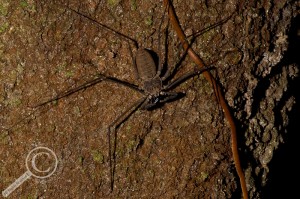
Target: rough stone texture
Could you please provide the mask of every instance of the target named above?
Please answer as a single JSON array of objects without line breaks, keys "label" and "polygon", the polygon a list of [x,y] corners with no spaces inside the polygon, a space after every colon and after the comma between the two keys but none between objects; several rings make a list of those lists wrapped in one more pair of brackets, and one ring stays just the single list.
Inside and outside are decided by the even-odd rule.
[{"label": "rough stone texture", "polygon": [[[55,151],[59,160],[58,171],[52,176],[43,180],[33,178],[21,185],[11,196],[33,198],[216,198],[241,198],[241,192],[232,157],[230,143],[230,130],[216,101],[211,86],[200,76],[187,81],[174,90],[186,92],[185,97],[152,111],[136,111],[118,130],[116,160],[115,187],[113,193],[109,194],[109,178],[107,128],[116,118],[141,96],[133,91],[119,85],[104,82],[37,109],[31,107],[54,97],[58,94],[92,79],[95,74],[102,73],[137,84],[127,42],[115,34],[68,10],[59,1],[45,0],[28,0],[12,1],[0,0],[0,177],[0,189],[3,190],[26,170],[24,163],[28,152],[36,146],[47,146]],[[282,163],[274,155],[292,151],[284,149],[297,137],[291,125],[298,125],[293,118],[299,111],[299,106],[295,103],[299,98],[295,84],[299,82],[299,58],[295,56],[299,48],[299,2],[283,0],[246,1],[224,0],[191,1],[172,1],[182,27],[193,42],[193,47],[207,65],[213,65],[216,69],[212,71],[221,84],[227,101],[237,121],[240,153],[247,180],[250,198],[269,198],[276,195],[277,183],[267,179],[276,179],[276,172]],[[115,30],[136,40],[140,46],[152,49],[161,57],[168,55],[168,67],[174,67],[183,53],[175,33],[168,24],[162,2],[153,0],[147,1],[96,0],[82,1],[61,1],[72,8],[88,15]],[[175,78],[194,68],[193,61],[186,56]],[[296,168],[285,166],[285,173],[297,174]],[[201,31],[225,19],[228,20],[212,28]],[[160,36],[162,45],[160,53],[158,45]],[[294,173],[286,171],[292,168],[296,169]],[[162,29],[159,28],[163,17]]]}]

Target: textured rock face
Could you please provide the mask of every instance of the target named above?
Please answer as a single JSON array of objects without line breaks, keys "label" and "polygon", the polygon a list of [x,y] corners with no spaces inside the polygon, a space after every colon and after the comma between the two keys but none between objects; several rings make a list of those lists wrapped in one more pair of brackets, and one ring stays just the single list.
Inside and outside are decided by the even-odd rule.
[{"label": "textured rock face", "polygon": [[256,3],[256,9],[247,13],[245,17],[246,25],[246,34],[248,35],[242,48],[244,57],[245,62],[243,62],[247,69],[243,76],[245,81],[243,96],[243,101],[245,104],[242,116],[236,116],[244,125],[246,132],[245,144],[254,161],[249,168],[247,175],[251,176],[249,182],[253,189],[252,198],[259,198],[260,194],[254,192],[267,184],[268,180],[269,165],[274,155],[284,142],[288,133],[295,133],[293,132],[287,132],[287,129],[291,115],[290,112],[293,108],[296,101],[296,93],[295,84],[299,78],[299,66],[294,55],[295,47],[295,43],[299,41],[299,37],[295,31],[296,22],[291,23],[296,15],[293,8],[296,4],[289,4],[292,2],[279,2],[270,2],[260,5]]},{"label": "textured rock face", "polygon": [[[140,46],[154,50],[162,60],[168,62],[167,66],[171,68],[181,63],[175,78],[195,68],[188,56],[181,61],[183,51],[173,30],[168,24],[161,1],[74,1],[0,1],[0,160],[0,178],[4,180],[0,185],[0,190],[4,189],[25,170],[26,152],[37,146],[48,146],[56,152],[60,162],[56,175],[41,183],[32,181],[12,194],[19,196],[44,196],[48,198],[106,197],[114,198],[139,197],[172,198],[240,198],[239,182],[234,169],[230,145],[230,130],[214,97],[213,88],[201,77],[192,79],[179,86],[176,91],[185,91],[186,97],[152,111],[138,111],[118,128],[116,155],[115,192],[107,196],[109,183],[107,128],[117,117],[141,97],[138,93],[117,85],[104,82],[45,106],[33,110],[33,106],[92,79],[95,74],[102,73],[136,84],[132,62],[126,40],[65,8],[63,4],[88,15],[120,33],[136,40]],[[298,2],[285,0],[277,1],[246,1],[228,0],[194,1],[173,1],[174,6],[182,27],[193,42],[192,46],[208,66],[214,65],[212,72],[221,84],[227,101],[236,119],[241,157],[251,198],[269,198],[264,188],[273,183],[268,179],[276,173],[274,158],[286,144],[292,144],[291,139],[298,138],[290,125],[295,125],[294,117],[299,109],[296,102],[299,98],[296,84],[299,80],[299,30]],[[221,21],[217,26],[211,27]]]}]

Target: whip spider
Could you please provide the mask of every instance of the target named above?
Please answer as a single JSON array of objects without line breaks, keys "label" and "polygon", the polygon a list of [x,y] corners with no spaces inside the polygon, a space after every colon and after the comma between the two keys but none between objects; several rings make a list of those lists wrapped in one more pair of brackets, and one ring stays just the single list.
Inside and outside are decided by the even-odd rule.
[{"label": "whip spider", "polygon": [[[96,78],[77,87],[60,94],[53,98],[37,105],[34,107],[39,107],[60,99],[104,81],[107,81],[117,85],[124,86],[137,92],[143,95],[141,98],[134,102],[123,112],[119,113],[119,116],[108,126],[107,133],[109,150],[108,151],[110,174],[110,187],[113,191],[114,184],[114,180],[116,152],[116,146],[117,130],[133,113],[139,109],[144,110],[152,110],[161,106],[166,103],[182,98],[185,94],[182,92],[176,92],[172,90],[189,79],[200,74],[206,69],[204,68],[200,69],[196,68],[174,79],[174,77],[180,64],[185,55],[182,56],[180,63],[173,67],[167,67],[167,64],[162,61],[167,59],[161,59],[161,52],[158,53],[159,57],[151,50],[139,46],[135,40],[105,25],[89,16],[67,6],[66,9],[79,16],[93,22],[96,25],[109,31],[119,37],[125,40],[128,44],[129,52],[132,59],[132,63],[135,73],[137,84],[121,80],[115,77],[109,76],[101,73],[96,75]],[[130,42],[138,49],[134,59]],[[160,34],[158,41],[159,49],[161,49],[160,40]],[[163,15],[159,28],[160,30],[164,17]],[[111,140],[113,136],[115,140]]]}]

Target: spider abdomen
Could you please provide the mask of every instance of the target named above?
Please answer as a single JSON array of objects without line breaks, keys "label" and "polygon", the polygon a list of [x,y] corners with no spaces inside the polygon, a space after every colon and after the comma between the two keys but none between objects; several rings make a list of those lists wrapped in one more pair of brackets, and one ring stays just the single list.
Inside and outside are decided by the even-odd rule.
[{"label": "spider abdomen", "polygon": [[136,62],[137,72],[140,80],[142,81],[146,81],[151,79],[155,77],[157,72],[157,68],[154,60],[152,56],[148,50],[146,49],[139,49],[136,56]]}]

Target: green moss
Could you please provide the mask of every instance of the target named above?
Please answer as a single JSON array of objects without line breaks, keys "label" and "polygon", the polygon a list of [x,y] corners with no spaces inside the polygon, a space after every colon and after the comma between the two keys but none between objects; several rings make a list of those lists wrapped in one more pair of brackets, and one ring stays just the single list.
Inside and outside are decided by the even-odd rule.
[{"label": "green moss", "polygon": [[74,76],[74,72],[69,70],[67,70],[64,74],[65,77],[70,78]]},{"label": "green moss", "polygon": [[5,23],[1,24],[0,27],[0,33],[2,33],[6,31],[9,25],[6,21]]},{"label": "green moss", "polygon": [[126,131],[128,134],[131,130],[131,126],[129,125],[127,126],[126,127]]},{"label": "green moss", "polygon": [[16,97],[13,98],[9,101],[11,102],[9,102],[12,107],[16,107],[20,105],[22,102],[20,98]]},{"label": "green moss", "polygon": [[92,150],[92,154],[91,154],[93,158],[94,161],[99,163],[103,163],[104,161],[104,156],[103,155],[100,151],[96,150]]},{"label": "green moss", "polygon": [[147,26],[152,26],[153,24],[153,17],[152,16],[148,16],[144,21]]},{"label": "green moss", "polygon": [[131,6],[131,10],[135,11],[136,9],[137,11],[137,4],[136,0],[131,0],[130,2]]},{"label": "green moss", "polygon": [[3,2],[0,2],[0,15],[2,16],[6,16],[8,12],[8,8],[7,10],[8,7],[8,4],[4,4]]},{"label": "green moss", "polygon": [[8,143],[8,132],[4,133],[1,133],[0,136],[0,143],[4,144]]},{"label": "green moss", "polygon": [[54,106],[58,104],[58,100],[54,100],[51,104]]},{"label": "green moss", "polygon": [[84,160],[84,157],[82,156],[81,155],[78,159],[79,164],[82,165]]},{"label": "green moss", "polygon": [[31,195],[29,195],[28,194],[27,199],[36,199],[38,197]]},{"label": "green moss", "polygon": [[116,156],[118,157],[122,157],[124,155],[124,151],[123,148],[119,147],[118,146],[115,152]]},{"label": "green moss", "polygon": [[200,176],[201,174],[201,178],[204,182],[209,176],[208,173],[204,172],[201,172]]},{"label": "green moss", "polygon": [[24,0],[21,0],[19,4],[22,8],[24,8],[28,7],[28,2]]},{"label": "green moss", "polygon": [[130,140],[126,145],[127,151],[130,152],[134,150],[136,146],[136,141],[134,140]]},{"label": "green moss", "polygon": [[56,68],[56,72],[60,72],[64,70],[65,70],[65,69],[67,65],[66,61],[65,63],[64,61],[63,63],[57,66]]},{"label": "green moss", "polygon": [[108,6],[113,7],[114,7],[119,4],[121,0],[107,0],[107,2]]},{"label": "green moss", "polygon": [[[66,64],[65,62],[61,64],[56,67],[56,72],[60,73],[64,76],[68,78],[69,78],[74,76],[74,72],[71,70],[67,68],[67,62]],[[74,68],[76,67],[75,65]]]},{"label": "green moss", "polygon": [[35,12],[36,10],[34,4],[31,4],[29,3],[25,0],[20,0],[19,3],[19,4],[22,9],[26,9],[26,10]]}]

